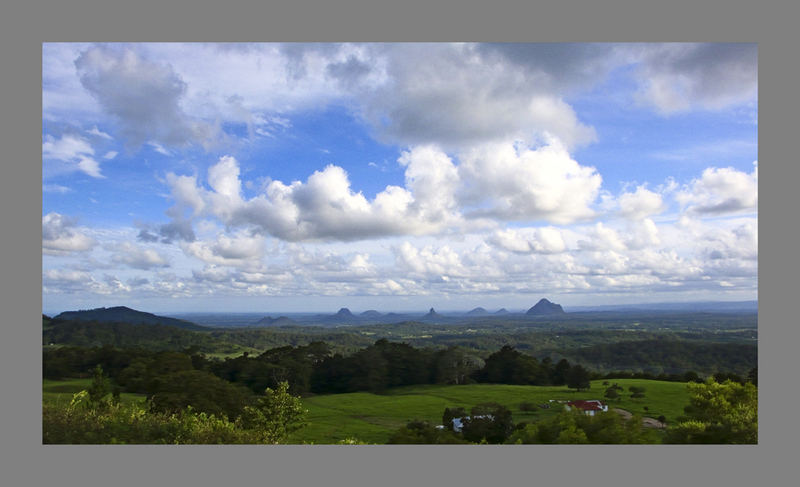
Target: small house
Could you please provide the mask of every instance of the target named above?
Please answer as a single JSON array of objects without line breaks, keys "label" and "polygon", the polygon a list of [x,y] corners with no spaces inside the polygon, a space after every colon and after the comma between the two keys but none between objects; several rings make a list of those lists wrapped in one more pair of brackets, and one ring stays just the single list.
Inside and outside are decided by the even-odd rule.
[{"label": "small house", "polygon": [[594,416],[597,411],[608,412],[608,406],[600,401],[598,400],[577,400],[575,401],[570,401],[566,403],[565,407],[568,411],[574,408],[583,411],[585,415]]}]

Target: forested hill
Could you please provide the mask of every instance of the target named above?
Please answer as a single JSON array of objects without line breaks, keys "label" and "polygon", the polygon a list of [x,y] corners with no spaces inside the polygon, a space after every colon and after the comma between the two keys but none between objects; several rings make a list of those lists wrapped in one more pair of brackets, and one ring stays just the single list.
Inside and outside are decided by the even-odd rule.
[{"label": "forested hill", "polygon": [[206,330],[207,328],[185,320],[160,316],[150,313],[139,311],[123,306],[119,306],[108,308],[97,308],[89,310],[69,311],[61,313],[54,318],[54,320],[75,321],[91,321],[103,323],[155,324],[158,324],[192,330]]}]

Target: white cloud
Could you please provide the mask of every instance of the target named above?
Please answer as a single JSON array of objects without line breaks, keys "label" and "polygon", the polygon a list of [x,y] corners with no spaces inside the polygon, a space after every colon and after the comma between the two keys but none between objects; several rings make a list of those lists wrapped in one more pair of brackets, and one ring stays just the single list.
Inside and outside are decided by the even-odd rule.
[{"label": "white cloud", "polygon": [[[383,139],[405,145],[422,145],[434,143],[451,150],[500,139],[519,138],[532,142],[545,131],[554,134],[571,146],[591,141],[596,137],[593,129],[580,123],[571,107],[562,101],[559,88],[548,76],[470,44],[400,44],[396,45],[370,45],[365,48],[358,64],[348,61],[352,68],[347,73],[357,75],[364,83],[348,82],[362,115]],[[329,67],[343,65],[331,63]]]},{"label": "white cloud", "polygon": [[623,239],[616,230],[605,225],[601,222],[598,222],[583,235],[588,239],[578,240],[578,248],[585,250],[606,250],[618,252],[626,251],[627,247]]},{"label": "white cloud", "polygon": [[206,263],[214,265],[236,267],[257,270],[262,268],[262,260],[265,250],[263,237],[257,236],[252,236],[242,233],[230,237],[221,233],[214,241],[206,241],[182,242],[181,247],[185,254],[196,258]]},{"label": "white cloud", "polygon": [[634,193],[623,193],[618,200],[620,214],[626,218],[637,220],[656,214],[660,213],[664,210],[664,206],[661,195],[647,189],[643,186],[639,186]]},{"label": "white cloud", "polygon": [[522,254],[535,253],[550,254],[563,252],[567,249],[560,230],[552,227],[541,227],[543,228],[525,229],[507,229],[497,231],[487,239],[489,243],[505,250]]},{"label": "white cloud", "polygon": [[59,140],[50,135],[46,135],[42,147],[42,157],[46,160],[56,160],[68,163],[67,170],[79,170],[95,178],[104,178],[100,171],[99,163],[92,158],[94,154],[94,150],[89,142],[85,139],[79,136],[71,134],[63,134]]},{"label": "white cloud", "polygon": [[107,133],[100,130],[97,128],[96,124],[93,128],[87,131],[88,134],[96,136],[105,139],[109,140],[113,140],[113,137]]},{"label": "white cloud", "polygon": [[419,249],[407,241],[398,247],[393,248],[398,265],[418,275],[437,278],[466,277],[467,273],[458,254],[448,246],[443,246],[436,248],[432,246],[426,246]]},{"label": "white cloud", "polygon": [[672,44],[648,45],[641,47],[641,63],[638,73],[642,86],[639,99],[653,105],[662,113],[667,114],[700,108],[715,110],[738,104],[755,101],[757,94],[757,44],[719,43],[701,44],[676,43]]},{"label": "white cloud", "polygon": [[145,248],[127,242],[116,246],[115,251],[111,258],[112,261],[118,264],[123,264],[135,269],[146,270],[154,268],[167,267],[170,265],[166,258],[153,249]]},{"label": "white cloud", "polygon": [[45,254],[54,255],[65,255],[74,252],[81,252],[90,250],[96,245],[96,241],[75,228],[76,224],[75,220],[54,212],[52,212],[42,217],[42,249]]},{"label": "white cloud", "polygon": [[525,221],[541,220],[561,224],[573,222],[595,216],[591,206],[598,196],[602,179],[593,167],[582,166],[571,158],[565,147],[556,140],[551,139],[549,144],[533,149],[521,144],[502,143],[488,144],[472,149],[461,155],[458,169],[463,183],[461,195],[462,203],[469,208],[465,215],[475,217],[493,217],[506,220]]},{"label": "white cloud", "polygon": [[72,191],[72,189],[68,187],[60,185],[54,184],[44,184],[42,188],[43,193],[44,192],[64,194]]},{"label": "white cloud", "polygon": [[708,168],[704,170],[700,178],[694,180],[686,187],[675,195],[676,200],[690,212],[697,214],[716,215],[743,212],[757,212],[758,198],[758,165],[754,162],[754,170],[750,174],[731,168]]},{"label": "white cloud", "polygon": [[124,47],[117,48],[103,45],[89,48],[76,59],[75,64],[81,84],[119,124],[121,133],[129,146],[136,147],[149,140],[167,145],[184,146],[191,143],[210,144],[216,135],[215,129],[206,123],[188,116],[180,105],[186,90],[186,84],[170,65],[153,62],[143,58],[132,49]]}]

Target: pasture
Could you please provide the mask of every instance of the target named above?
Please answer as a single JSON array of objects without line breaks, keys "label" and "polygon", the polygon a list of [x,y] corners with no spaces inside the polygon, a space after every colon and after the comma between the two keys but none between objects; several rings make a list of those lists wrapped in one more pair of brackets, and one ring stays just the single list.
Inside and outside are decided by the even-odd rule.
[{"label": "pasture", "polygon": [[[618,383],[623,389],[618,400],[606,401],[603,395],[607,386],[602,385],[603,381],[593,381],[590,390],[577,392],[563,387],[479,384],[452,386],[426,385],[392,389],[383,394],[359,393],[314,396],[303,398],[303,404],[309,411],[307,427],[295,433],[289,440],[293,443],[329,444],[352,438],[368,443],[384,444],[394,431],[413,419],[426,420],[433,424],[440,424],[445,407],[462,407],[468,412],[471,407],[484,402],[497,402],[511,410],[514,422],[534,422],[558,413],[564,407],[556,401],[583,399],[601,399],[612,408],[619,408],[642,415],[656,418],[663,414],[669,422],[674,422],[688,403],[685,383],[681,383],[635,379],[611,379],[610,384]],[[630,399],[629,386],[645,387],[645,398]],[[550,409],[536,408],[532,411],[522,411],[519,406],[522,402],[551,405]]]}]

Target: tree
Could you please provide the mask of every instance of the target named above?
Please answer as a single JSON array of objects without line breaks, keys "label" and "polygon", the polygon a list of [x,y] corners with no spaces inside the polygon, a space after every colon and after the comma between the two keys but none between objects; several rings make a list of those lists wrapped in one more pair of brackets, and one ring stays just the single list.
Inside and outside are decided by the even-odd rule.
[{"label": "tree", "polygon": [[696,372],[692,371],[687,371],[683,376],[683,381],[686,382],[701,382],[701,380],[699,376]]},{"label": "tree", "polygon": [[566,382],[566,375],[570,368],[571,368],[570,364],[567,360],[562,358],[554,367],[553,372],[551,379],[553,385],[564,385]]},{"label": "tree", "polygon": [[88,390],[89,401],[92,405],[97,406],[101,405],[102,398],[110,392],[110,387],[107,379],[105,378],[102,367],[98,364],[94,369],[92,382]]},{"label": "tree", "polygon": [[611,387],[610,387],[606,389],[604,396],[609,399],[617,399],[619,398],[619,394],[615,388]]},{"label": "tree", "polygon": [[158,388],[151,391],[150,397],[152,410],[170,413],[175,413],[191,405],[196,412],[203,412],[219,416],[223,414],[232,419],[240,415],[246,405],[250,402],[252,394],[249,390],[238,384],[234,384],[219,378],[208,372],[193,370],[188,370],[168,374],[157,378]]},{"label": "tree", "polygon": [[720,383],[716,382],[712,377],[704,383],[687,383],[691,403],[684,409],[685,417],[680,418],[677,424],[668,429],[665,443],[738,444],[756,444],[758,439],[758,426],[757,422],[758,406],[757,389],[755,385],[749,382],[743,384],[730,380]]},{"label": "tree", "polygon": [[636,399],[642,398],[645,397],[645,389],[644,387],[636,386],[630,386],[628,390],[632,393],[631,398]]},{"label": "tree", "polygon": [[260,442],[274,444],[284,442],[291,433],[305,426],[305,418],[308,412],[303,406],[299,398],[288,394],[289,382],[281,382],[275,390],[267,388],[263,397],[259,398],[256,405],[245,407],[242,417],[242,422],[246,428],[254,430]]},{"label": "tree", "polygon": [[591,388],[589,371],[578,365],[573,366],[566,372],[565,377],[567,387],[579,390],[587,390]]},{"label": "tree", "polygon": [[485,441],[492,444],[503,443],[513,430],[514,428],[511,411],[499,404],[495,403],[485,403],[474,406],[471,410],[471,415],[462,420],[462,435],[465,440],[475,443],[479,443]]}]

